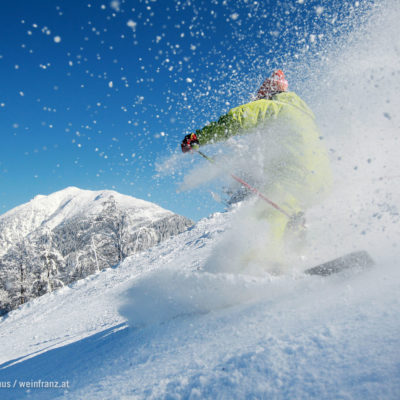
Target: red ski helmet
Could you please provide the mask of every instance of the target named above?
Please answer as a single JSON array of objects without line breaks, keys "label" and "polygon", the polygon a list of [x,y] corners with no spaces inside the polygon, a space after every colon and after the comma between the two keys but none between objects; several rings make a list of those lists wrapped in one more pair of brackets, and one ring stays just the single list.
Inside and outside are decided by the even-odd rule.
[{"label": "red ski helmet", "polygon": [[265,80],[259,89],[257,93],[256,99],[268,98],[272,94],[274,93],[287,91],[288,87],[288,83],[282,70],[279,69],[273,72],[270,77]]}]

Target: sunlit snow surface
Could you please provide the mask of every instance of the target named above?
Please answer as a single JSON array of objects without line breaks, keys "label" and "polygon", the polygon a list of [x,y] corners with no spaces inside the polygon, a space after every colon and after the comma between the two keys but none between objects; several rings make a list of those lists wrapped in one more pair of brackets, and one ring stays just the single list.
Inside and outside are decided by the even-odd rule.
[{"label": "sunlit snow surface", "polygon": [[374,269],[327,278],[305,277],[300,273],[276,277],[220,273],[214,274],[203,271],[215,249],[229,230],[232,219],[240,210],[240,206],[230,213],[218,214],[199,222],[194,228],[148,251],[129,258],[118,268],[107,270],[50,295],[46,295],[9,314],[0,324],[2,343],[0,381],[69,381],[70,390],[33,389],[28,393],[21,389],[2,389],[2,398],[54,398],[58,395],[73,399],[172,398],[312,398],[395,399],[400,389],[399,370],[400,329],[399,306],[400,272],[397,265],[398,253],[390,249],[377,234],[373,239],[380,240],[381,248],[371,252],[377,263]]}]

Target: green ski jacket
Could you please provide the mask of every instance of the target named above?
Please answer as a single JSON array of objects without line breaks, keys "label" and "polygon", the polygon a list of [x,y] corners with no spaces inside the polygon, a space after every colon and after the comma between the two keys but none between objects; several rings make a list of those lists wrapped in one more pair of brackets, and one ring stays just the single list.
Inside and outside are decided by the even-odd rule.
[{"label": "green ski jacket", "polygon": [[225,140],[234,135],[250,133],[257,130],[262,139],[266,141],[266,148],[273,149],[273,154],[267,154],[270,161],[266,163],[265,172],[269,179],[266,189],[277,200],[289,193],[300,201],[297,208],[303,208],[310,204],[310,200],[319,194],[328,190],[331,184],[331,173],[328,155],[316,125],[314,114],[302,99],[293,92],[282,92],[272,96],[271,100],[262,99],[251,102],[232,109],[225,115],[221,116],[218,121],[212,122],[203,128],[195,132],[200,146]]}]

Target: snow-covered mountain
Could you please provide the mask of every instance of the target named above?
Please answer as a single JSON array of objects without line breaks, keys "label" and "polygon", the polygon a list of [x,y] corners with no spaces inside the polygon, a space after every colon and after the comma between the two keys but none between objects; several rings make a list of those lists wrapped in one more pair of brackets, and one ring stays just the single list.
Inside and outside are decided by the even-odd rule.
[{"label": "snow-covered mountain", "polygon": [[173,235],[183,231],[193,224],[187,218],[177,215],[154,204],[112,191],[91,191],[70,187],[47,196],[37,196],[28,203],[15,208],[0,217],[0,310],[6,311],[31,299],[116,264],[127,256],[152,246]]},{"label": "snow-covered mountain", "polygon": [[0,322],[1,351],[0,356],[1,399],[167,399],[265,398],[282,399],[298,398],[327,399],[395,399],[400,390],[398,369],[400,341],[399,301],[400,273],[391,256],[385,257],[374,248],[372,254],[377,262],[376,268],[359,273],[338,275],[327,278],[302,276],[301,272],[277,277],[208,272],[219,262],[230,262],[229,254],[222,260],[216,259],[217,250],[223,243],[240,211],[239,207],[228,213],[215,215],[198,223],[192,228],[145,251],[127,258],[116,268],[108,269],[36,299],[7,314]]}]

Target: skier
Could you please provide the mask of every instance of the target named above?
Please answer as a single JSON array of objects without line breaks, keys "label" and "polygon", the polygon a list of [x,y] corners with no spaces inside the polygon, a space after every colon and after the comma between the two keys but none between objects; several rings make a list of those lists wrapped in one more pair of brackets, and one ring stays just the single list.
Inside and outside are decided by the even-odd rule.
[{"label": "skier", "polygon": [[314,115],[304,101],[293,92],[288,92],[288,83],[282,70],[277,70],[261,84],[254,101],[234,108],[214,122],[186,136],[181,145],[183,153],[195,150],[202,145],[224,141],[234,135],[257,132],[266,150],[264,167],[265,182],[260,189],[262,193],[279,205],[283,212],[272,207],[260,200],[255,211],[259,217],[267,218],[271,231],[268,248],[271,263],[281,264],[285,262],[285,244],[293,242],[290,238],[304,245],[304,230],[299,228],[304,227],[304,213],[312,205],[318,202],[322,195],[328,192],[331,182],[331,174],[328,156],[314,121]]}]

